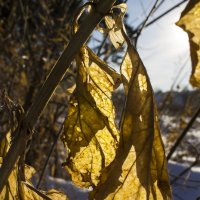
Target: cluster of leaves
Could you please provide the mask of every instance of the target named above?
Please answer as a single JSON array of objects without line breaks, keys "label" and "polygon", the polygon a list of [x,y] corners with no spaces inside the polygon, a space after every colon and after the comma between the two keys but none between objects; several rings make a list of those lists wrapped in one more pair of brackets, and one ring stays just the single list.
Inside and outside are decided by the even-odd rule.
[{"label": "cluster of leaves", "polygon": [[[121,4],[113,7],[113,10],[117,8],[121,11],[117,15],[113,12],[104,18],[106,27],[103,31],[108,33],[111,41],[115,48],[118,48],[126,42],[127,46],[127,51],[121,64],[120,75],[116,72],[104,62],[97,57],[87,46],[83,46],[77,56],[76,61],[78,69],[78,73],[76,81],[76,88],[71,97],[68,114],[65,124],[65,131],[62,138],[66,146],[69,153],[68,159],[66,163],[66,167],[70,173],[74,183],[82,187],[93,187],[93,192],[89,195],[91,199],[156,199],[170,199],[171,194],[166,166],[166,162],[164,150],[158,126],[158,121],[152,89],[149,79],[144,66],[135,49],[128,38],[124,30],[123,17],[126,10],[126,4]],[[121,119],[120,128],[115,124],[115,113],[113,103],[111,97],[114,90],[119,86],[120,79],[124,87],[126,99]]]}]

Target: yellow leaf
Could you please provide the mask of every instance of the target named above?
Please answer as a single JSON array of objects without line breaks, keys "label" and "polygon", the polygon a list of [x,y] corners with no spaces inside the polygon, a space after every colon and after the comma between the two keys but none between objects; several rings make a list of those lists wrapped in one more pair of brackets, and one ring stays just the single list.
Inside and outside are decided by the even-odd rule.
[{"label": "yellow leaf", "polygon": [[[17,199],[18,195],[18,189],[17,176],[17,172],[15,168],[11,173],[8,180],[1,193],[0,194],[0,199],[10,200],[14,200]],[[7,133],[5,137],[5,138],[2,139],[0,143],[0,167],[6,154],[9,149],[10,145],[9,143],[10,141],[10,133]]]},{"label": "yellow leaf", "polygon": [[143,74],[138,74],[138,80],[139,86],[141,93],[143,91],[147,91],[147,81],[146,76],[142,75]]},{"label": "yellow leaf", "polygon": [[18,190],[17,175],[17,171],[14,169],[11,173],[9,177],[8,181],[4,187],[1,193],[0,194],[0,199],[5,200],[15,200],[17,199],[19,195]]},{"label": "yellow leaf", "polygon": [[99,200],[104,199],[108,200],[133,199],[157,199],[162,200],[171,199],[171,192],[167,170],[165,153],[163,144],[161,138],[158,123],[155,103],[152,88],[145,68],[137,52],[131,43],[123,30],[122,31],[123,36],[128,45],[127,52],[121,66],[121,73],[126,96],[126,106],[125,106],[122,118],[121,125],[120,141],[114,161],[102,172],[101,179],[98,185],[90,195],[90,199],[97,199]]},{"label": "yellow leaf", "polygon": [[190,82],[193,86],[198,87],[200,87],[200,1],[198,0],[193,0],[191,1],[190,1],[185,9],[182,13],[180,19],[177,23],[178,27],[179,26],[185,30],[188,34],[190,45],[191,56],[192,66],[192,73],[190,78]]},{"label": "yellow leaf", "polygon": [[49,199],[47,198],[54,200],[68,200],[67,196],[61,192],[58,191],[53,189],[49,190],[46,192],[37,191],[32,185],[30,182],[20,182],[20,198],[23,200],[38,200]]},{"label": "yellow leaf", "polygon": [[121,30],[123,26],[123,23],[122,23],[124,15],[126,11],[127,7],[125,3],[123,3],[113,7],[113,10],[118,9],[122,11],[119,13],[113,13],[113,15],[105,17],[105,22],[107,26],[110,39],[114,47],[117,49],[122,46],[124,42],[124,38]]},{"label": "yellow leaf", "polygon": [[[42,200],[44,199],[35,192],[26,186],[24,183],[20,182],[18,183],[19,185],[19,193],[20,199],[25,200]],[[30,185],[32,184],[30,183],[29,183]]]},{"label": "yellow leaf", "polygon": [[76,89],[71,99],[67,117],[65,123],[65,132],[63,135],[63,141],[68,149],[69,155],[67,162],[67,168],[72,177],[73,182],[79,186],[84,187],[94,186],[98,184],[101,171],[113,161],[118,144],[119,134],[115,124],[115,113],[112,101],[111,99],[112,93],[119,81],[119,75],[101,60],[87,47],[82,47],[80,54],[76,59],[79,70],[76,86]]},{"label": "yellow leaf", "polygon": [[69,94],[72,94],[74,91],[76,87],[76,84],[73,85],[69,88],[65,91]]},{"label": "yellow leaf", "polygon": [[106,16],[108,17],[105,17],[105,21],[107,26],[109,29],[109,35],[110,39],[112,42],[113,46],[117,49],[123,45],[124,41],[122,34],[120,29],[115,30],[117,29],[113,28],[115,27],[114,25],[114,21],[110,16]]},{"label": "yellow leaf", "polygon": [[53,189],[52,189],[47,192],[46,193],[47,196],[53,200],[67,200],[69,199],[65,196],[67,195],[64,195],[64,194]]},{"label": "yellow leaf", "polygon": [[25,165],[25,176],[26,180],[30,180],[32,177],[36,172],[34,168],[28,165]]},{"label": "yellow leaf", "polygon": [[[20,178],[20,173],[19,173],[17,164],[16,164],[13,169],[9,177],[7,182],[2,191],[0,194],[0,200],[19,200],[17,199],[24,200],[42,200],[45,198],[43,198],[37,193],[28,187],[27,188],[26,182],[21,181]],[[8,151],[10,146],[10,133],[7,133],[5,138],[2,139],[0,143],[0,166],[2,165],[3,159]],[[56,200],[56,199],[63,200],[67,200],[67,197],[63,194],[55,190],[50,190],[45,193],[49,196],[49,197]],[[35,172],[35,169],[30,166],[26,165],[25,166],[25,176],[26,180],[32,179],[31,178]],[[29,182],[27,183],[33,187],[31,183]]]}]

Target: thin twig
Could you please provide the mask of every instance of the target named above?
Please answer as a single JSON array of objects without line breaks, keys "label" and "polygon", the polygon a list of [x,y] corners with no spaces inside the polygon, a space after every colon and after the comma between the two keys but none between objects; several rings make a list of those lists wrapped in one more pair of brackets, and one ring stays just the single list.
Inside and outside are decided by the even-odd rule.
[{"label": "thin twig", "polygon": [[[175,5],[160,15],[148,23],[147,22],[144,28],[146,28],[151,25],[155,23],[155,22],[159,20],[166,15],[178,7],[184,3],[188,1],[189,0],[184,0],[179,3]],[[144,21],[140,24],[139,24],[137,28],[133,31],[132,35],[137,34],[137,33],[139,29],[142,25],[143,23],[144,25]],[[159,4],[154,10],[153,12],[161,5]]]},{"label": "thin twig", "polygon": [[162,1],[161,0],[155,9],[154,12],[155,12],[161,7],[164,2],[165,2],[167,1],[163,0]]},{"label": "thin twig", "polygon": [[103,41],[102,42],[102,43],[98,50],[97,55],[98,56],[100,56],[101,51],[105,44],[108,37],[108,34],[106,34]]},{"label": "thin twig", "polygon": [[200,107],[199,107],[189,122],[186,127],[183,131],[180,136],[170,150],[170,151],[167,156],[167,160],[169,160],[172,156],[175,151],[181,142],[188,132],[189,130],[192,126],[196,119],[200,113]]},{"label": "thin twig", "polygon": [[63,124],[60,128],[55,140],[54,141],[54,142],[51,147],[50,151],[48,155],[42,170],[41,174],[39,178],[38,184],[37,184],[36,188],[39,189],[40,185],[42,180],[47,166],[51,155],[55,147],[55,145],[56,145],[61,134],[63,129]]},{"label": "thin twig", "polygon": [[138,31],[137,34],[136,38],[135,39],[135,46],[137,46],[137,42],[139,37],[147,22],[149,18],[155,9],[157,4],[159,0],[156,0],[156,1],[153,6],[148,15],[144,21],[141,25],[141,26]]},{"label": "thin twig", "polygon": [[180,68],[175,78],[174,79],[174,80],[171,86],[169,91],[162,101],[162,102],[158,109],[159,111],[160,116],[163,115],[164,109],[167,104],[167,103],[169,100],[172,92],[173,92],[175,85],[177,85],[181,82],[180,81],[177,83],[178,78],[179,78],[181,73],[186,65],[189,59],[189,57],[188,57]]},{"label": "thin twig", "polygon": [[53,200],[47,196],[43,193],[31,185],[23,181],[21,182],[24,184],[30,189],[36,193],[45,200]]},{"label": "thin twig", "polygon": [[148,23],[146,24],[145,28],[151,25],[155,22],[162,18],[163,17],[167,14],[169,13],[184,3],[188,1],[189,0],[184,0],[174,6],[163,13]]},{"label": "thin twig", "polygon": [[194,162],[187,168],[183,170],[180,174],[173,179],[170,183],[172,185],[181,177],[185,174],[193,168],[191,167],[193,167],[198,164],[199,161],[197,157]]}]

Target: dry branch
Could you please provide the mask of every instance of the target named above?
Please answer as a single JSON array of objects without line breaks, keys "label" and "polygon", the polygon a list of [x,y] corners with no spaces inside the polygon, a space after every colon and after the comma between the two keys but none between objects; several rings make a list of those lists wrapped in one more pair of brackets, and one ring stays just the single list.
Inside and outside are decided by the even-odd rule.
[{"label": "dry branch", "polygon": [[0,192],[1,192],[14,166],[20,155],[25,151],[26,145],[27,137],[30,137],[32,134],[31,130],[35,124],[37,120],[49,101],[57,86],[62,79],[70,64],[81,47],[85,43],[92,32],[96,26],[101,20],[109,11],[113,4],[114,4],[115,0],[108,0],[106,1],[99,1],[93,5],[90,12],[83,22],[76,34],[73,36],[68,45],[55,65],[51,71],[47,79],[40,90],[33,103],[26,115],[23,121],[15,132],[16,138],[13,142],[6,156],[0,169]]}]

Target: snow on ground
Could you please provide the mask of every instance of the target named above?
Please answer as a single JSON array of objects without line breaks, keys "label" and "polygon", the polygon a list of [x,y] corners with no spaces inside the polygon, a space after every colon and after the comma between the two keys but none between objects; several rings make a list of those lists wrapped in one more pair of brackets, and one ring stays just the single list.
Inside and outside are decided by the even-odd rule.
[{"label": "snow on ground", "polygon": [[[196,121],[193,127],[190,129],[181,145],[177,149],[172,157],[173,161],[169,161],[168,167],[170,178],[172,184],[172,188],[173,200],[200,200],[200,165],[195,166],[188,170],[183,176],[179,177],[181,173],[188,168],[188,166],[192,164],[196,159],[196,153],[191,153],[194,148],[200,153],[200,130],[199,128],[200,116]],[[87,200],[89,191],[90,190],[78,188],[70,181],[68,181],[58,178],[54,178],[47,175],[45,188],[48,189],[54,188],[64,192],[69,198],[69,200]],[[164,141],[167,152],[171,148],[172,144],[177,138],[182,131],[183,130],[177,129],[178,120],[173,116],[169,116],[165,115],[161,120],[162,122],[161,124],[163,132],[162,137]],[[167,135],[177,133],[176,137],[170,140],[169,140]],[[174,181],[178,175],[179,178],[175,181]],[[186,121],[187,122],[189,121],[189,117]]]},{"label": "snow on ground", "polygon": [[[172,186],[173,200],[200,200],[200,166],[194,166],[194,167],[182,176],[176,181],[172,184]],[[70,181],[66,181],[62,179],[59,178],[55,178],[48,176],[46,180],[46,183],[48,183],[47,187],[48,189],[53,188],[57,189],[64,192],[69,198],[69,200],[87,200],[89,191],[90,190],[78,188]],[[169,174],[170,176],[171,182],[182,172],[189,167],[187,166],[189,165],[181,164],[180,164],[176,162],[170,162],[168,165]]]},{"label": "snow on ground", "polygon": [[[172,185],[173,199],[176,200],[200,200],[200,166],[195,166],[185,174],[182,176],[175,182]],[[185,165],[174,162],[170,162],[168,165],[169,172],[170,176],[171,182],[182,172],[188,168],[188,165]]]},{"label": "snow on ground", "polygon": [[71,181],[67,181],[60,178],[56,178],[49,176],[48,176],[46,180],[47,185],[45,186],[49,189],[56,189],[63,192],[68,196],[69,200],[87,200],[88,198],[89,190],[85,189],[82,189],[75,186]]},{"label": "snow on ground", "polygon": [[[172,159],[168,165],[171,182],[172,183],[175,179],[182,172],[188,168],[188,166],[195,162],[197,156],[200,151],[200,129],[199,127],[200,117],[198,117],[195,123],[190,129],[185,137],[182,142],[173,154]],[[200,200],[200,166],[197,165],[193,167],[176,181],[172,184],[173,196],[173,200]],[[177,139],[183,130],[177,128],[178,120],[173,116],[163,116],[162,123],[162,127],[165,133],[162,136],[167,153],[173,144]],[[171,139],[167,136],[171,136],[169,134],[175,135],[177,137]],[[186,124],[191,118],[185,118]],[[170,132],[172,129],[172,133]]]}]

